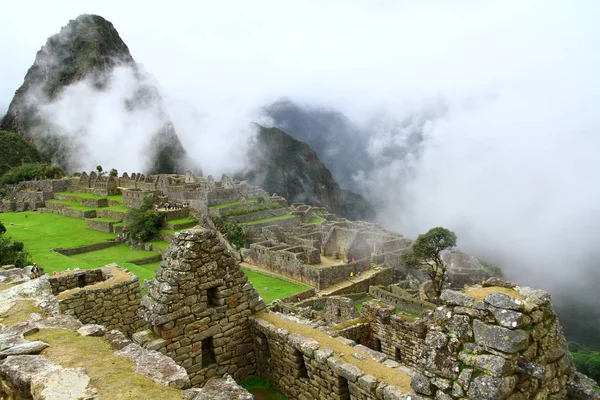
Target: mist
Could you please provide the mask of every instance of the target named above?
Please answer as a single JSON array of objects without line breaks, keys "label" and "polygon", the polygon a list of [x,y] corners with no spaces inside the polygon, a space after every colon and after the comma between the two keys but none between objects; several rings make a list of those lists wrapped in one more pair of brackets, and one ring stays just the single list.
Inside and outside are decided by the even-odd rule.
[{"label": "mist", "polygon": [[[147,7],[145,2],[79,2],[66,0],[61,8],[45,2],[12,3],[0,20],[10,34],[0,37],[5,63],[0,70],[0,113],[5,109],[42,43],[69,20],[82,13],[97,13],[113,23],[133,55],[155,79],[177,133],[190,157],[199,163],[205,174],[233,173],[243,169],[247,141],[253,134],[251,122],[261,122],[259,109],[285,96],[305,106],[332,108],[345,114],[366,137],[365,155],[374,168],[354,172],[355,186],[379,205],[378,221],[411,237],[440,225],[456,231],[461,249],[500,264],[509,277],[522,283],[547,289],[555,296],[593,303],[597,297],[598,268],[596,239],[600,230],[600,189],[595,180],[599,165],[600,92],[600,5],[596,2],[521,1],[459,2],[334,1],[326,2],[237,1],[224,3],[175,1],[162,8]],[[87,120],[94,149],[113,148],[102,124],[118,124],[112,132],[128,129],[128,148],[139,147],[146,129],[143,116],[118,122]],[[85,87],[70,88],[60,104],[47,108],[63,125],[79,127],[68,112],[76,95],[86,95]],[[122,169],[143,170],[143,155],[131,157]],[[107,98],[88,101],[110,108],[112,92]],[[108,165],[119,160],[106,159]]]}]

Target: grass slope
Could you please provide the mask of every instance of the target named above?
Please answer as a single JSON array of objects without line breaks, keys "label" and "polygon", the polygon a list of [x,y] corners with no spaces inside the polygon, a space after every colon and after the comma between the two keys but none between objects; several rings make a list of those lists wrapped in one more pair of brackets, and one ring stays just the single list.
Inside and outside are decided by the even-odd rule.
[{"label": "grass slope", "polygon": [[310,286],[288,282],[273,276],[270,276],[252,271],[248,269],[242,268],[248,279],[257,290],[265,302],[268,303],[276,299],[284,298],[310,289]]}]

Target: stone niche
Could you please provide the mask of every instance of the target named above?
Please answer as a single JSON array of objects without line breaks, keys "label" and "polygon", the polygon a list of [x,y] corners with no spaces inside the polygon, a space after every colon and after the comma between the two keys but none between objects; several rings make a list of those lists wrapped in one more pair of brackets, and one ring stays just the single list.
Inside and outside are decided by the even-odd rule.
[{"label": "stone niche", "polygon": [[157,350],[170,357],[187,370],[193,386],[201,386],[210,378],[228,373],[238,380],[255,373],[255,356],[248,317],[266,307],[264,303],[239,266],[235,258],[227,252],[215,231],[198,231],[190,230],[176,234],[154,279],[147,283],[148,295],[143,297],[140,313],[150,326],[152,330],[138,336],[145,335],[144,346]]}]

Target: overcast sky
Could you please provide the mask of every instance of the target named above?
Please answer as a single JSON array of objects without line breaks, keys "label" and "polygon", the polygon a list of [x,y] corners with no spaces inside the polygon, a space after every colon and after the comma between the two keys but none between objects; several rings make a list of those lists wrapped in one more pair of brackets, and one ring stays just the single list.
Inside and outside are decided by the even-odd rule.
[{"label": "overcast sky", "polygon": [[[0,68],[0,115],[5,110],[42,44],[70,20],[82,13],[97,13],[112,22],[136,59],[156,78],[183,143],[209,173],[223,173],[223,168],[240,160],[230,143],[238,141],[240,128],[256,118],[256,109],[284,95],[302,103],[335,107],[359,124],[369,121],[373,114],[384,112],[400,119],[433,104],[443,104],[447,111],[424,125],[425,140],[422,158],[409,162],[386,164],[367,178],[373,181],[372,191],[388,201],[384,222],[412,236],[439,224],[458,231],[459,241],[469,249],[487,251],[503,249],[499,257],[511,272],[527,267],[529,276],[560,281],[575,275],[570,265],[586,264],[596,249],[600,223],[600,192],[598,182],[600,139],[600,2],[596,1],[305,1],[174,1],[153,3],[146,1],[60,1],[60,7],[54,2],[25,0],[4,5],[0,14],[2,62]],[[384,148],[388,135],[376,145]],[[199,118],[212,121],[200,126]],[[409,182],[398,179],[409,175]]]}]

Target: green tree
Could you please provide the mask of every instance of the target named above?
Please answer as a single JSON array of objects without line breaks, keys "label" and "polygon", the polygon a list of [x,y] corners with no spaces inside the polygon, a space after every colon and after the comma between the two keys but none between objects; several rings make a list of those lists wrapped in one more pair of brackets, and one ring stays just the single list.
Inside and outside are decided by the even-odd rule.
[{"label": "green tree", "polygon": [[7,184],[13,184],[28,180],[47,179],[57,179],[62,177],[64,173],[61,167],[55,164],[37,163],[26,163],[10,169],[0,177],[0,183]]},{"label": "green tree", "polygon": [[425,267],[427,274],[431,280],[434,299],[438,299],[442,291],[445,279],[445,275],[447,268],[441,257],[441,252],[456,246],[457,238],[455,233],[447,229],[440,227],[436,227],[423,234],[419,235],[413,244],[411,251],[402,255],[402,259],[408,268]]},{"label": "green tree", "polygon": [[238,250],[243,247],[247,245],[247,238],[246,234],[243,229],[239,224],[228,221],[224,218],[220,217],[214,217],[213,221],[216,227],[225,237],[229,242],[235,246]]},{"label": "green tree", "polygon": [[104,174],[104,171],[102,166],[101,165],[97,165],[96,168],[97,174],[100,175],[100,176]]},{"label": "green tree", "polygon": [[112,168],[109,173],[110,176],[113,177],[117,177],[118,175],[118,171],[116,170],[118,169]]},{"label": "green tree", "polygon": [[4,225],[0,221],[0,265],[14,265],[21,268],[31,263],[30,262],[29,253],[24,248],[23,242],[15,241],[11,241],[10,238],[4,236],[6,229]]},{"label": "green tree", "polygon": [[159,231],[165,223],[165,214],[153,210],[153,197],[146,197],[142,205],[139,209],[133,209],[128,212],[125,218],[125,221],[131,238],[145,242],[153,240],[158,237]]}]

